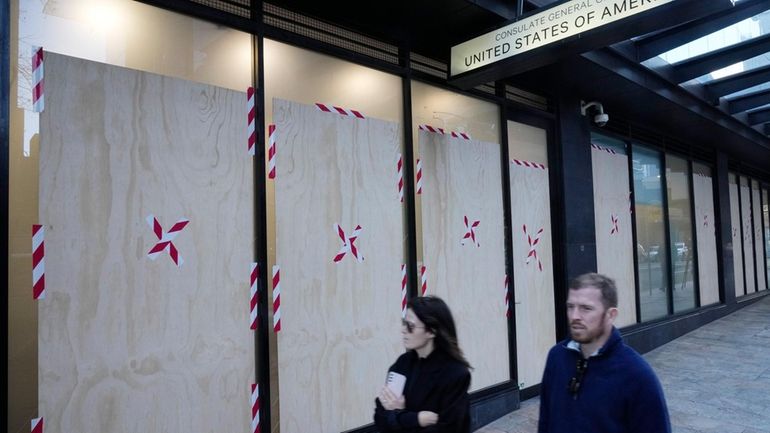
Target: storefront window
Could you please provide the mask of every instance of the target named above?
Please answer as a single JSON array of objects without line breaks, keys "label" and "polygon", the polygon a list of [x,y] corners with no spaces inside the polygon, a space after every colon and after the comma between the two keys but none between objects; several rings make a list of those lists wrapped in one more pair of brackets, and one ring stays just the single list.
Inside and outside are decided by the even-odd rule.
[{"label": "storefront window", "polygon": [[633,145],[633,172],[637,238],[639,254],[638,253],[637,267],[639,278],[639,291],[641,322],[665,316],[668,312],[668,300],[667,295],[669,288],[667,268],[669,257],[666,240],[664,213],[664,200],[661,175],[661,153],[640,146]]},{"label": "storefront window", "polygon": [[59,54],[244,91],[250,85],[252,74],[252,37],[248,34],[129,0],[85,0],[27,1],[11,0],[11,79],[9,193],[9,366],[9,393],[14,396],[9,402],[8,431],[20,431],[29,427],[30,414],[37,413],[38,399],[37,305],[30,295],[31,255],[31,225],[38,222],[39,130],[39,114],[32,111],[31,96],[32,83],[31,54],[33,47],[42,47],[46,52]]},{"label": "storefront window", "polygon": [[669,236],[670,254],[673,280],[671,286],[673,291],[674,307],[675,312],[690,309],[696,307],[695,288],[696,284],[694,276],[697,258],[694,253],[693,241],[691,203],[690,190],[690,171],[686,159],[666,155],[666,172],[669,224]]},{"label": "storefront window", "polygon": [[765,187],[762,192],[762,205],[764,225],[763,228],[763,236],[765,247],[765,258],[766,278],[770,280],[770,202],[768,202],[768,191]]}]

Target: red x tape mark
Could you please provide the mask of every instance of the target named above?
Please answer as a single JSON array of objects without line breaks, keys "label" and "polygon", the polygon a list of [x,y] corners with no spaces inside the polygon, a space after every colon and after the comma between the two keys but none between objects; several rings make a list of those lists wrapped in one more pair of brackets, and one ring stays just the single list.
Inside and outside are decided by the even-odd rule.
[{"label": "red x tape mark", "polygon": [[708,215],[704,215],[703,218],[703,225],[704,227],[708,227]]},{"label": "red x tape mark", "polygon": [[358,237],[362,229],[360,225],[357,226],[349,237],[346,236],[344,231],[336,222],[333,226],[343,244],[340,250],[334,258],[333,261],[336,263],[340,262],[349,251],[355,258],[358,262],[362,262],[364,259],[362,255],[359,255],[357,248],[354,243]]},{"label": "red x tape mark", "polygon": [[618,223],[619,219],[616,215],[612,214],[611,213],[612,227],[610,234],[613,235],[618,233],[619,231]]},{"label": "red x tape mark", "polygon": [[542,273],[542,264],[537,254],[537,244],[539,243],[540,237],[544,230],[545,229],[541,227],[537,232],[533,241],[532,237],[527,231],[527,226],[523,224],[523,230],[527,240],[529,246],[529,250],[526,261],[526,264],[528,264],[533,257],[536,261],[537,259],[538,268]]},{"label": "red x tape mark", "polygon": [[148,256],[151,260],[155,260],[159,254],[167,250],[171,258],[180,268],[185,261],[180,257],[176,248],[172,241],[189,222],[189,220],[185,218],[178,220],[171,228],[168,232],[164,232],[160,224],[152,214],[145,218],[159,240],[152,249],[148,252]]},{"label": "red x tape mark", "polygon": [[467,216],[464,216],[464,223],[466,228],[466,232],[461,240],[461,244],[464,245],[466,239],[470,238],[472,241],[478,248],[480,245],[476,239],[475,232],[475,228],[481,224],[479,220],[474,221],[469,225],[469,220]]}]

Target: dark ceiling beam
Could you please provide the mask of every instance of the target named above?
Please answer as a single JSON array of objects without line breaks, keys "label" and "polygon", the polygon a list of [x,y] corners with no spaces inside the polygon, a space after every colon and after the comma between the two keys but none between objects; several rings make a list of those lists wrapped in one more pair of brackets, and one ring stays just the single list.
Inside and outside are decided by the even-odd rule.
[{"label": "dark ceiling beam", "polygon": [[764,134],[768,136],[770,136],[770,123],[766,123],[764,126]]},{"label": "dark ceiling beam", "polygon": [[525,12],[533,10],[541,7],[537,3],[531,0],[467,0],[468,2],[495,14],[507,20],[515,20]]},{"label": "dark ceiling beam", "polygon": [[748,117],[747,121],[751,126],[763,123],[770,122],[770,107],[765,109],[759,110],[748,113]]},{"label": "dark ceiling beam", "polygon": [[709,73],[747,59],[766,53],[770,51],[770,34],[766,34],[752,39],[700,55],[673,65],[673,75],[676,82],[681,83]]},{"label": "dark ceiling beam", "polygon": [[731,114],[739,113],[747,110],[765,105],[770,103],[770,90],[764,90],[755,92],[739,97],[727,100],[727,111]]},{"label": "dark ceiling beam", "polygon": [[697,39],[770,9],[770,0],[745,0],[731,8],[704,18],[696,20],[690,22],[635,41],[637,60],[641,62]]},{"label": "dark ceiling beam", "polygon": [[718,104],[719,97],[731,94],[763,83],[770,82],[770,65],[750,70],[731,76],[715,80],[709,82],[704,84],[704,88],[712,104]]}]

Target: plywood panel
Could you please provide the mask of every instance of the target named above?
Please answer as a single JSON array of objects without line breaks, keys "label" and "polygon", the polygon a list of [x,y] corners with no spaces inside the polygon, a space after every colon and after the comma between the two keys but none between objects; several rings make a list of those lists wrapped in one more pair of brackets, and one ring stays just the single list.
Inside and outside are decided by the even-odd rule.
[{"label": "plywood panel", "polygon": [[762,230],[762,217],[760,191],[757,182],[752,180],[752,190],[751,188],[752,198],[753,229],[756,263],[756,291],[766,290],[765,270],[763,264],[765,263],[764,236]]},{"label": "plywood panel", "polygon": [[[555,326],[553,266],[552,251],[552,236],[550,215],[548,169],[524,167],[511,162],[510,169],[510,184],[512,224],[512,247],[515,289],[518,379],[524,388],[540,383],[548,351],[555,342]],[[534,247],[538,258],[528,256]]]},{"label": "plywood panel", "polygon": [[697,241],[700,301],[701,307],[719,302],[718,281],[718,273],[716,247],[715,222],[712,177],[695,173],[693,177],[696,234]]},{"label": "plywood panel", "polygon": [[[47,298],[39,302],[39,414],[45,417],[46,432],[175,432],[248,431],[250,422],[249,385],[254,379],[254,335],[248,328],[248,265],[253,255],[253,165],[244,154],[245,123],[243,117],[245,94],[232,91],[57,55],[46,55],[46,107],[40,119],[40,220],[45,226]],[[191,221],[173,241],[185,263],[178,268],[165,252],[152,262],[146,254],[158,240],[144,218],[153,213],[166,231],[182,216]]]},{"label": "plywood panel", "polygon": [[[505,256],[500,154],[500,144],[456,138],[420,130],[419,137],[423,174],[422,213],[423,239],[423,257],[427,268],[428,294],[434,294],[446,300],[455,315],[459,342],[474,370],[471,391],[506,381],[510,379],[507,319],[504,306]],[[476,221],[479,225],[472,229],[475,240],[464,237]],[[467,216],[468,226],[464,223]]]},{"label": "plywood panel", "polygon": [[[374,397],[382,384],[388,367],[402,351],[400,333],[401,265],[403,261],[403,216],[397,188],[397,160],[402,132],[398,124],[371,118],[363,119],[322,112],[315,107],[274,99],[273,103],[277,142],[275,193],[276,227],[276,260],[281,272],[281,330],[277,336],[281,433],[332,432],[348,430],[371,422]],[[343,245],[333,224],[338,224],[349,238],[359,224],[361,229],[353,244],[362,260],[358,261],[350,251],[337,264],[333,260]]]},{"label": "plywood panel", "polygon": [[746,294],[750,294],[756,292],[756,281],[754,257],[753,234],[753,230],[751,218],[751,199],[749,186],[743,184],[743,179],[740,186],[741,202],[741,221],[743,232],[742,240],[743,242],[744,272],[746,284]]},{"label": "plywood panel", "polygon": [[615,280],[618,290],[618,305],[619,313],[615,326],[622,327],[636,323],[636,308],[632,228],[630,204],[630,193],[628,167],[628,157],[624,154],[612,153],[602,148],[592,147],[592,160],[597,259],[598,272],[607,275]]},{"label": "plywood panel", "polygon": [[743,272],[743,245],[741,232],[740,204],[739,199],[738,184],[730,182],[729,186],[731,211],[732,241],[732,246],[734,273],[735,293],[736,298],[745,294]]}]

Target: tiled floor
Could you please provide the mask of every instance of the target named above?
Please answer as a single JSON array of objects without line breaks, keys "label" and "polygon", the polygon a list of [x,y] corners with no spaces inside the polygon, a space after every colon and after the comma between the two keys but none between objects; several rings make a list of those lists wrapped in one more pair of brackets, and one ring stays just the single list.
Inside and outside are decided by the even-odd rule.
[{"label": "tiled floor", "polygon": [[[668,404],[674,433],[770,433],[770,296],[756,303],[698,329],[644,355],[657,373],[662,383]],[[539,400],[535,398],[522,403],[521,408],[476,431],[476,433],[531,433],[537,431]]]}]

